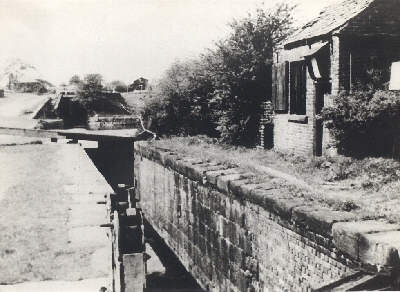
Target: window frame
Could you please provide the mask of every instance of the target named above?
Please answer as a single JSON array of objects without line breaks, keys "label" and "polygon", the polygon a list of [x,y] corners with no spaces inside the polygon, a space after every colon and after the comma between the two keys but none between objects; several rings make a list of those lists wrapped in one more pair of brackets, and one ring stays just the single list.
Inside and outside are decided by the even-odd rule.
[{"label": "window frame", "polygon": [[294,61],[289,63],[289,114],[294,115],[306,115],[307,85],[307,65],[306,60],[301,60],[299,61]]}]

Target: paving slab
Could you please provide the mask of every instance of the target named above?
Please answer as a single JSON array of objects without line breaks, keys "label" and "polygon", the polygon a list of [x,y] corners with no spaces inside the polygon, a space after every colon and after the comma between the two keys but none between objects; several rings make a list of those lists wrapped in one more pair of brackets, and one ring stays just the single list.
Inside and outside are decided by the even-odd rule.
[{"label": "paving slab", "polygon": [[106,222],[106,207],[95,203],[113,191],[82,148],[75,144],[44,144],[42,145],[29,145],[0,147],[0,213],[5,217],[0,223],[2,234],[0,241],[0,251],[7,250],[6,254],[0,252],[0,283],[10,285],[0,286],[0,291],[98,291],[102,285],[98,280],[76,281],[83,279],[109,279],[111,248],[106,229],[98,225]]},{"label": "paving slab", "polygon": [[24,283],[13,285],[0,285],[0,292],[64,292],[98,292],[100,287],[107,287],[109,278],[97,278],[95,279],[87,279],[79,281],[50,281],[32,282]]}]

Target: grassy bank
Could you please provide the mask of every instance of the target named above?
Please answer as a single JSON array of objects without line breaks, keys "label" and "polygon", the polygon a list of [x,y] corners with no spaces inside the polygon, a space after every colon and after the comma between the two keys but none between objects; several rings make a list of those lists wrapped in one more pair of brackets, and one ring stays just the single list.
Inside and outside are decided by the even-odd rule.
[{"label": "grassy bank", "polygon": [[229,165],[234,165],[255,173],[258,180],[267,179],[268,174],[283,179],[278,183],[287,185],[294,197],[303,197],[319,206],[328,206],[333,209],[351,211],[356,213],[363,217],[385,217],[392,221],[400,222],[400,162],[392,159],[378,158],[372,158],[356,159],[342,156],[330,157],[303,157],[288,153],[284,153],[271,150],[251,149],[221,144],[217,140],[201,136],[195,137],[177,137],[165,139],[155,142],[158,147],[168,148],[187,155],[205,160],[213,160]]}]

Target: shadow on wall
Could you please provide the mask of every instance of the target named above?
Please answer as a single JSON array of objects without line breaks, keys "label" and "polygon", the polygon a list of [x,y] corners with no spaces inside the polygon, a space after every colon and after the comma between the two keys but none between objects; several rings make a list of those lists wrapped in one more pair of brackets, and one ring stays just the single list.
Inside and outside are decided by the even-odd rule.
[{"label": "shadow on wall", "polygon": [[133,143],[116,141],[104,142],[99,141],[97,149],[90,148],[85,150],[88,155],[102,175],[103,175],[112,188],[116,191],[119,184],[133,185]]},{"label": "shadow on wall", "polygon": [[[154,230],[150,224],[146,222],[145,227],[145,237],[151,239],[150,242],[152,248],[165,268],[165,273],[156,272],[146,275],[147,286],[145,292],[203,292],[203,291],[192,276],[188,273],[173,252],[165,243]],[[114,141],[112,142],[99,142],[99,149],[84,149],[97,168],[112,187],[116,192],[118,184],[133,185],[133,168],[134,162],[133,155],[133,143],[121,142]]]},{"label": "shadow on wall", "polygon": [[189,274],[169,247],[165,243],[161,237],[157,233],[148,222],[145,222],[145,238],[151,238],[150,245],[165,268],[165,273],[156,272],[146,275],[147,285],[146,292],[156,292],[160,291],[166,292],[170,291],[179,292],[204,292],[193,277]]}]

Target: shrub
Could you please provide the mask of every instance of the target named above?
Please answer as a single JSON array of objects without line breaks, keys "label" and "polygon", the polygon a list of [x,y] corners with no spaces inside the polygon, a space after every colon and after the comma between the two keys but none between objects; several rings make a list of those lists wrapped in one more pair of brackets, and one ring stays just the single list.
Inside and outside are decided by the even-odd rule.
[{"label": "shrub", "polygon": [[167,99],[168,98],[158,95],[153,98],[146,100],[142,114],[142,117],[145,122],[145,126],[153,131],[157,132],[158,135],[170,135],[176,133],[176,126],[177,122],[174,116],[171,112],[171,107]]},{"label": "shrub", "polygon": [[131,114],[128,106],[123,98],[119,93],[97,92],[85,92],[81,91],[76,97],[62,99],[59,108],[59,115],[64,121],[65,127],[85,126],[87,122],[87,118],[96,114],[103,115],[127,115]]},{"label": "shrub", "polygon": [[79,92],[77,97],[72,99],[72,100],[81,104],[83,108],[87,111],[89,115],[101,114],[102,115],[126,115],[130,114],[129,108],[125,100],[120,93],[98,92],[89,92],[83,91]]},{"label": "shrub", "polygon": [[213,136],[217,134],[215,128],[216,128],[210,107],[210,95],[213,91],[212,85],[203,62],[196,60],[189,60],[184,62],[178,61],[171,65],[157,85],[152,98],[146,100],[143,112],[143,117],[150,129],[158,133],[158,135],[190,135],[205,134]]},{"label": "shrub", "polygon": [[342,93],[334,98],[334,106],[324,108],[322,112],[322,117],[331,133],[336,141],[336,145],[338,149],[342,154],[354,156],[358,157],[363,156],[388,156],[392,154],[394,144],[400,132],[400,93],[380,90],[372,91],[357,91],[351,94]]}]

